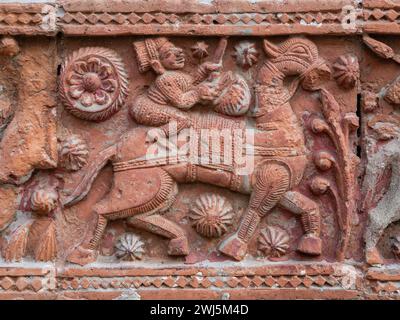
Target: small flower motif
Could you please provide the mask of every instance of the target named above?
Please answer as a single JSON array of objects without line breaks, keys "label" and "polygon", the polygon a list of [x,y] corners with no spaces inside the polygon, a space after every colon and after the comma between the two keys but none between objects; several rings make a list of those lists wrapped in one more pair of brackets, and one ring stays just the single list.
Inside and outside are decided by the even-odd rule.
[{"label": "small flower motif", "polygon": [[194,57],[201,60],[209,55],[208,51],[208,47],[209,47],[205,42],[201,41],[199,42],[198,42],[193,46],[191,48],[192,53],[193,57]]},{"label": "small flower motif", "polygon": [[358,81],[359,75],[359,64],[357,59],[358,58],[350,54],[340,56],[337,60],[333,65],[334,72],[333,76],[337,83],[342,87],[346,89],[350,89],[354,87]]},{"label": "small flower motif", "polygon": [[288,233],[284,230],[278,227],[273,226],[269,226],[260,232],[259,240],[259,249],[266,255],[270,257],[280,257],[286,254],[289,248],[289,243],[290,239]]},{"label": "small flower motif", "polygon": [[76,100],[79,100],[84,107],[90,107],[94,104],[103,105],[109,102],[111,98],[110,94],[116,90],[117,86],[117,81],[113,79],[114,75],[114,69],[110,64],[96,57],[91,57],[84,61],[77,61],[74,65],[71,72],[67,75],[67,81],[70,85],[69,92],[70,97]]},{"label": "small flower motif", "polygon": [[145,252],[144,248],[144,244],[138,236],[132,233],[126,233],[119,237],[115,245],[115,250],[116,248],[115,254],[118,259],[132,261],[136,260],[140,260]]},{"label": "small flower motif", "polygon": [[58,197],[58,195],[56,191],[52,189],[38,189],[33,192],[31,196],[30,201],[32,211],[33,211],[39,214],[43,214],[45,215],[49,213],[55,209],[57,205]]},{"label": "small flower motif", "polygon": [[248,41],[243,41],[234,47],[235,52],[231,55],[235,58],[237,64],[243,68],[249,68],[258,62],[259,51],[256,48],[256,44]]},{"label": "small flower motif", "polygon": [[196,201],[190,213],[190,217],[193,222],[192,226],[195,228],[198,233],[206,237],[213,238],[222,236],[227,231],[229,226],[232,224],[233,214],[233,209],[231,205],[225,197],[219,196],[212,194],[204,194]]},{"label": "small flower motif", "polygon": [[76,171],[80,169],[87,164],[89,153],[88,147],[86,143],[80,136],[74,134],[69,136],[60,144],[59,155],[60,162],[60,166],[70,171]]}]

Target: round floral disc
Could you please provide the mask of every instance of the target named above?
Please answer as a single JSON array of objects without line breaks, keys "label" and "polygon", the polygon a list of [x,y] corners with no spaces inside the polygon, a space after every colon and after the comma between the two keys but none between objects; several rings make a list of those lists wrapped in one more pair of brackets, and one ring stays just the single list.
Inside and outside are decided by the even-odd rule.
[{"label": "round floral disc", "polygon": [[84,120],[99,121],[104,121],[120,110],[127,95],[128,80],[124,65],[121,58],[112,50],[100,47],[87,47],[75,51],[63,62],[60,78],[60,95],[65,108],[75,116]]}]

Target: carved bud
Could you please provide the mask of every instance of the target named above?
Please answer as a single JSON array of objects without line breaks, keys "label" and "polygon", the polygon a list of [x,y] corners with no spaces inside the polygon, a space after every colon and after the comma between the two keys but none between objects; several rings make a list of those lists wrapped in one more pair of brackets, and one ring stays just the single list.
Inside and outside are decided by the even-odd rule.
[{"label": "carved bud", "polygon": [[334,157],[329,153],[325,151],[318,151],[314,158],[314,162],[317,167],[318,168],[323,171],[326,171],[330,169],[335,161]]},{"label": "carved bud", "polygon": [[337,83],[342,87],[346,89],[351,89],[356,85],[359,78],[359,64],[356,56],[349,54],[339,57],[333,65],[334,72],[333,76]]},{"label": "carved bud", "polygon": [[259,248],[266,256],[273,257],[280,257],[286,254],[289,248],[289,243],[290,239],[288,233],[284,230],[278,227],[274,226],[269,226],[261,231],[259,238]]},{"label": "carved bud", "polygon": [[349,128],[350,130],[354,130],[358,128],[359,126],[359,119],[356,113],[352,112],[348,112],[350,113],[346,113],[343,119],[346,124]]},{"label": "carved bud", "polygon": [[30,199],[31,209],[35,212],[39,214],[47,214],[54,210],[56,208],[58,199],[58,195],[56,191],[48,188],[49,189],[41,189],[35,190],[32,194]]},{"label": "carved bud", "polygon": [[238,65],[243,68],[249,68],[255,64],[257,63],[258,59],[259,53],[256,47],[255,43],[254,43],[247,41],[243,41],[234,47],[235,52],[231,55],[235,58],[237,65]]},{"label": "carved bud", "polygon": [[80,136],[76,135],[72,135],[67,137],[64,141],[61,142],[59,150],[59,156],[60,166],[67,170],[72,171],[76,171],[80,169],[87,164],[89,153],[88,147],[86,143]]},{"label": "carved bud", "polygon": [[317,176],[318,177],[314,177],[310,184],[310,188],[314,195],[321,195],[325,193],[329,189],[330,185],[329,181],[323,177]]},{"label": "carved bud", "polygon": [[321,133],[328,129],[328,125],[327,124],[324,120],[316,118],[312,120],[311,124],[311,128],[313,132],[317,134],[320,133]]}]

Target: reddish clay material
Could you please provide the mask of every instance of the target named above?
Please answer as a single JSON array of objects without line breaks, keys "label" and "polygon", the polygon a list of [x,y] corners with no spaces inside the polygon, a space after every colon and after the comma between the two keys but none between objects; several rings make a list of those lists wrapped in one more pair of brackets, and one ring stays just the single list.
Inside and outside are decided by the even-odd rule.
[{"label": "reddish clay material", "polygon": [[400,206],[398,202],[400,137],[400,86],[399,7],[389,1],[339,1],[289,0],[283,7],[280,1],[209,1],[163,0],[145,1],[62,0],[51,3],[0,3],[0,197],[0,299],[322,299],[398,299],[400,282]]}]

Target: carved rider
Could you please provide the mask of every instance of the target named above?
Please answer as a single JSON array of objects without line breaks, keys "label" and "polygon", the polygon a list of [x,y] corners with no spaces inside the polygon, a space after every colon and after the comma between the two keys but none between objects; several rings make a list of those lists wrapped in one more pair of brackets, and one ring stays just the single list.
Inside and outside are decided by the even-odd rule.
[{"label": "carved rider", "polygon": [[[137,58],[139,71],[143,73],[151,69],[158,75],[149,88],[144,92],[136,97],[130,105],[130,113],[134,120],[138,123],[149,126],[161,127],[166,138],[167,137],[176,134],[184,128],[188,128],[192,125],[192,121],[189,115],[184,111],[190,109],[197,103],[211,101],[217,97],[217,92],[214,88],[215,84],[206,81],[210,74],[214,72],[219,71],[221,67],[221,63],[206,62],[200,65],[193,74],[188,74],[180,70],[184,68],[185,62],[184,51],[163,37],[159,37],[133,43]],[[172,120],[177,122],[176,132],[169,132],[169,124]],[[156,135],[152,139],[157,140]]]}]

